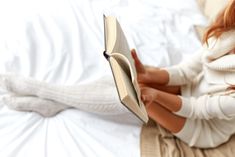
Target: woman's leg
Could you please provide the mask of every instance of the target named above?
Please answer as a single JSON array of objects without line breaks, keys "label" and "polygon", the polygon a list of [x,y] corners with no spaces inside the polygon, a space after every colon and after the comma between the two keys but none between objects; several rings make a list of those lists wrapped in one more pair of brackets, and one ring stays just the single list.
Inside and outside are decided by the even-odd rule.
[{"label": "woman's leg", "polygon": [[176,115],[169,110],[157,103],[152,101],[153,102],[146,103],[146,109],[148,113],[149,117],[150,117],[159,124],[165,128],[173,133],[176,133],[180,131],[183,127],[185,123],[186,119],[186,118]]},{"label": "woman's leg", "polygon": [[[14,75],[0,75],[0,86],[4,88],[8,91],[17,95],[22,96],[21,98],[18,97],[13,99],[15,101],[7,101],[10,103],[15,102],[20,104],[11,104],[11,106],[18,105],[18,109],[21,108],[27,109],[28,101],[35,97],[42,99],[49,100],[53,102],[53,108],[54,110],[57,104],[62,104],[66,105],[65,108],[69,106],[69,107],[73,107],[89,112],[100,114],[120,114],[128,112],[128,111],[120,102],[116,89],[115,84],[112,77],[106,76],[88,84],[68,86],[51,84],[47,83],[43,81],[38,81],[32,78],[25,78],[20,76]],[[41,101],[37,101],[34,106],[39,105],[38,108],[43,108]],[[13,100],[10,96],[9,100]],[[58,105],[59,109],[61,107]],[[32,99],[35,100],[39,99]]]},{"label": "woman's leg", "polygon": [[2,97],[2,101],[11,109],[19,111],[30,111],[36,112],[45,117],[49,117],[53,116],[62,111],[71,107],[48,99],[44,99],[34,96],[29,96],[11,95],[6,95]]}]

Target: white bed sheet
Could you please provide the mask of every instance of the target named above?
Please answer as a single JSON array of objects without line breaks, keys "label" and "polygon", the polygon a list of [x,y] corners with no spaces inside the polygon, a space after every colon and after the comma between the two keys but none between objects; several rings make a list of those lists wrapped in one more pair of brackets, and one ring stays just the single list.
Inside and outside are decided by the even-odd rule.
[{"label": "white bed sheet", "polygon": [[[102,16],[104,12],[107,15],[114,15],[118,17],[130,42],[130,46],[136,48],[143,62],[147,64],[158,66],[167,66],[175,64],[193,54],[200,44],[193,29],[193,24],[205,24],[205,20],[199,12],[195,0],[111,0],[16,0],[10,0],[6,1],[0,1],[0,73],[12,72],[42,80],[52,83],[64,84],[69,85],[90,82],[105,75],[111,75],[108,63],[102,55],[103,47],[103,23]],[[101,157],[105,156],[110,157],[136,157],[140,156],[139,139],[141,124],[131,113],[123,115],[111,116],[100,116],[73,109],[67,110],[51,118],[44,118],[35,113],[19,112],[10,110],[0,101],[0,157],[55,157],[71,157],[75,156],[90,157]]]},{"label": "white bed sheet", "polygon": [[[103,116],[99,116],[72,109],[65,111],[52,118],[44,118],[37,114],[33,113],[28,113],[13,111],[4,106],[1,106],[0,115],[1,120],[0,125],[1,130],[0,131],[0,153],[1,157],[56,157],[98,157],[105,156],[109,157],[118,156],[122,156],[139,157],[139,125],[134,123],[133,124],[134,118],[131,114],[120,115],[123,120],[119,117],[111,116],[113,117]],[[127,121],[123,122],[124,119],[128,119]]]}]

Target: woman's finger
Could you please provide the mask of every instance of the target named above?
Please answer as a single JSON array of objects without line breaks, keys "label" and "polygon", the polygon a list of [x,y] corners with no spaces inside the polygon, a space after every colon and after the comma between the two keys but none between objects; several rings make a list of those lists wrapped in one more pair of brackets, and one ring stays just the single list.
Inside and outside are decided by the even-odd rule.
[{"label": "woman's finger", "polygon": [[142,101],[146,102],[147,101],[152,101],[153,100],[152,95],[141,95],[141,97]]},{"label": "woman's finger", "polygon": [[145,67],[144,66],[139,59],[135,50],[136,49],[132,49],[131,52],[132,58],[134,59],[136,70],[138,73],[144,73],[145,71]]},{"label": "woman's finger", "polygon": [[148,87],[142,87],[140,88],[141,96],[144,96],[144,100],[147,101],[153,101],[157,98],[158,92],[158,91],[159,90]]}]

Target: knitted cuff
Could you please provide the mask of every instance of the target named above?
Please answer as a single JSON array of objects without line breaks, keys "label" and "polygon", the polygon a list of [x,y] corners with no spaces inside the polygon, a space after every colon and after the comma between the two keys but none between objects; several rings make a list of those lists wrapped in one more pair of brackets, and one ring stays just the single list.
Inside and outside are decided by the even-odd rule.
[{"label": "knitted cuff", "polygon": [[179,72],[178,69],[177,65],[174,65],[176,66],[161,68],[167,71],[169,75],[169,81],[167,85],[180,85],[182,81],[181,82],[182,78],[183,77],[181,77]]}]

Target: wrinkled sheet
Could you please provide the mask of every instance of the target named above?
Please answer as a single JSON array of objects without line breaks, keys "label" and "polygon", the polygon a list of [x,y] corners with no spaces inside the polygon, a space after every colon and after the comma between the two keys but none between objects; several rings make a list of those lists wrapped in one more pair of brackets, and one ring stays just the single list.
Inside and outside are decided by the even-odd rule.
[{"label": "wrinkled sheet", "polygon": [[[111,71],[107,62],[102,55],[104,47],[103,38],[103,14],[110,15],[115,15],[119,20],[127,36],[131,48],[136,48],[143,63],[156,66],[169,66],[177,63],[193,54],[200,45],[193,28],[194,24],[204,24],[205,20],[200,13],[194,0],[83,0],[9,0],[5,1],[0,1],[0,74],[10,72],[52,83],[68,85],[88,83],[105,75],[111,75]],[[50,118],[45,118],[35,113],[13,111],[7,108],[0,99],[0,157],[37,157],[50,156],[63,157],[84,156],[101,157],[105,156],[120,157],[136,157],[140,156],[140,140],[141,122],[134,117],[131,113],[122,115],[110,116],[95,115],[74,109],[70,109],[60,113],[54,117]]]}]

